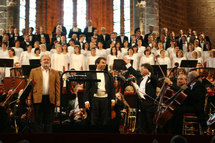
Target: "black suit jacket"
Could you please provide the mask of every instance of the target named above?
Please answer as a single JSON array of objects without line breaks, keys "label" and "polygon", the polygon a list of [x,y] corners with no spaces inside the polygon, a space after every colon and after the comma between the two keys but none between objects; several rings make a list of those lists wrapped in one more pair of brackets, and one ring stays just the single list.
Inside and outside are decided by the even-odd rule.
[{"label": "black suit jacket", "polygon": [[[46,40],[46,43],[50,44],[50,38],[48,34],[44,33],[43,34]],[[41,42],[41,35],[40,33],[37,37],[39,42]]]},{"label": "black suit jacket", "polygon": [[[155,99],[156,98],[156,94],[157,80],[152,74],[147,80],[146,82],[145,89],[146,91],[144,92],[150,96]],[[145,96],[146,99],[144,100],[142,100],[140,107],[141,108],[148,111],[152,111],[152,112],[154,111],[156,106],[155,107],[154,101],[152,101],[149,97]],[[132,66],[128,68],[129,73],[130,73],[135,76],[137,80],[137,83],[140,87],[140,84],[143,79],[143,78],[140,72],[136,71]]]},{"label": "black suit jacket", "polygon": [[90,39],[93,35],[93,33],[96,28],[94,27],[92,27],[92,32],[88,32],[88,27],[85,27],[84,32],[84,33],[86,37],[86,40],[88,43],[92,40]]},{"label": "black suit jacket", "polygon": [[[63,35],[67,35],[67,31],[65,27],[63,25],[62,28],[62,33]],[[52,32],[52,35],[56,33],[56,27],[58,26],[55,26]]]},{"label": "black suit jacket", "polygon": [[117,36],[116,40],[120,42],[122,46],[124,42],[127,41],[128,41],[128,37],[126,36],[125,35],[123,41],[121,40],[121,36]]},{"label": "black suit jacket", "polygon": [[27,46],[30,45],[32,45],[33,48],[33,43],[29,41],[27,44],[25,41],[22,41],[20,45],[20,47],[24,48],[22,49],[26,51],[27,50]]},{"label": "black suit jacket", "polygon": [[79,39],[79,35],[82,34],[81,30],[82,29],[78,28],[78,32],[74,32],[73,29],[74,28],[70,29],[70,31],[68,37],[69,38],[71,38],[73,34],[77,34],[78,39]]},{"label": "black suit jacket", "polygon": [[103,48],[106,49],[107,47],[107,43],[110,39],[110,35],[109,34],[105,34],[105,40],[102,34],[101,34],[99,35],[97,40],[100,41],[104,42],[103,43]]},{"label": "black suit jacket", "polygon": [[[111,74],[107,72],[103,73],[105,74],[105,88],[108,95],[108,99],[110,100],[115,99],[115,90],[113,78]],[[84,97],[85,101],[87,101],[91,102],[95,93],[97,93],[98,87],[98,83],[96,82],[87,82],[85,90]],[[96,72],[95,73],[91,73],[87,75],[87,79],[97,79]]]}]

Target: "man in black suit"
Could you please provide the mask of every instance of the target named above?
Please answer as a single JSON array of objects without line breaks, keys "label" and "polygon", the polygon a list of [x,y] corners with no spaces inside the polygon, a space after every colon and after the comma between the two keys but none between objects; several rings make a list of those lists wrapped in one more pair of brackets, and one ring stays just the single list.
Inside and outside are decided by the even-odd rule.
[{"label": "man in black suit", "polygon": [[71,29],[70,30],[68,37],[68,38],[72,38],[73,33],[74,34],[78,34],[77,35],[78,38],[81,33],[82,33],[80,28],[77,27],[77,23],[73,23],[73,28]]},{"label": "man in black suit", "polygon": [[103,48],[106,49],[107,47],[107,43],[109,39],[110,41],[110,35],[106,33],[106,31],[105,27],[102,27],[101,29],[101,33],[98,37],[98,41],[101,41],[103,44]]},{"label": "man in black suit", "polygon": [[140,111],[137,115],[137,132],[146,133],[153,133],[155,129],[155,124],[154,126],[153,120],[154,114],[156,107],[153,101],[148,97],[149,96],[153,98],[155,99],[156,98],[156,94],[157,80],[153,75],[153,69],[151,65],[147,63],[141,65],[141,67],[140,72],[136,71],[132,66],[131,67],[130,60],[126,58],[122,59],[124,60],[126,64],[126,68],[128,69],[128,72],[136,77],[138,86],[140,87],[140,93],[142,93],[144,95],[149,95],[147,96],[145,96],[145,100],[140,99],[138,107]]},{"label": "man in black suit", "polygon": [[121,44],[122,46],[126,40],[127,41],[128,41],[128,37],[124,35],[124,32],[122,32],[120,36],[117,36],[116,40],[120,42]]},{"label": "man in black suit", "polygon": [[30,40],[29,35],[26,34],[24,37],[24,41],[22,41],[20,45],[23,49],[24,50],[26,51],[28,46],[31,45],[33,46],[33,44]]},{"label": "man in black suit", "polygon": [[[111,117],[110,115],[111,107],[112,109],[115,105],[115,93],[114,82],[112,77],[109,73],[105,72],[106,73],[100,72],[96,73],[94,73],[88,74],[88,79],[98,79],[102,81],[98,82],[87,82],[84,95],[85,99],[85,108],[89,110],[91,107],[91,125],[95,127],[100,127],[98,128],[104,127],[108,127]],[[97,71],[104,71],[104,70],[106,67],[106,59],[103,57],[98,57],[95,62]],[[102,128],[102,129],[106,129],[104,128]]]},{"label": "man in black suit", "polygon": [[92,22],[90,19],[87,23],[87,27],[84,29],[84,33],[86,37],[86,40],[89,44],[91,39],[91,38],[93,35],[93,33],[96,28],[92,26]]},{"label": "man in black suit", "polygon": [[56,26],[55,26],[52,32],[52,35],[55,34],[57,29],[60,29],[62,31],[62,35],[66,36],[67,35],[67,31],[65,27],[62,25],[61,21],[57,22],[60,23]]},{"label": "man in black suit", "polygon": [[33,34],[34,28],[32,27],[29,28],[29,33],[28,33],[31,44],[32,43],[36,42],[35,41],[35,35]]},{"label": "man in black suit", "polygon": [[144,43],[147,44],[148,44],[148,36],[152,34],[154,30],[154,27],[153,26],[149,26],[149,33],[146,34],[144,38]]},{"label": "man in black suit", "polygon": [[110,48],[110,45],[113,41],[115,45],[116,41],[117,33],[116,32],[112,32],[110,35],[110,39],[108,40],[106,44],[106,48]]},{"label": "man in black suit", "polygon": [[41,41],[41,38],[45,37],[45,40],[47,44],[50,44],[50,39],[48,34],[46,32],[45,34],[44,27],[42,26],[40,26],[40,33],[38,37],[40,38],[37,40]]}]

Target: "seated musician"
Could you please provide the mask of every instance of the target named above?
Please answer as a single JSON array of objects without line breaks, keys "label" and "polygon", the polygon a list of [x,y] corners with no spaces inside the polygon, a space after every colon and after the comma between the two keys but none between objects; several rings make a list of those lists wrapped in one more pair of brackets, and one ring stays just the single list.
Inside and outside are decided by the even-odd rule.
[{"label": "seated musician", "polygon": [[0,128],[0,133],[3,132],[15,132],[14,128],[12,126],[12,122],[9,115],[6,111],[4,104],[4,102],[6,99],[6,94],[4,93],[0,93],[0,125],[1,123]]},{"label": "seated musician", "polygon": [[[204,117],[204,105],[206,90],[202,83],[198,80],[198,74],[196,71],[192,71],[188,73],[188,76],[181,74],[179,75],[177,81],[177,85],[173,85],[172,81],[167,78],[166,77],[165,82],[169,84],[174,91],[179,91],[177,90],[181,88],[181,89],[185,90],[183,91],[187,96],[183,103],[177,107],[176,108],[174,111],[172,119],[173,124],[171,126],[171,133],[181,134],[182,133],[183,119],[183,114],[186,113],[193,113],[197,115],[199,119],[199,122],[201,126],[203,131],[205,131],[207,126],[206,125],[206,121]],[[189,83],[190,85],[186,84]]]},{"label": "seated musician", "polygon": [[206,114],[206,119],[209,119],[210,116],[215,113],[215,98],[213,88],[213,86],[209,84],[208,84],[206,85],[205,86],[205,87],[207,91],[207,93],[205,99],[205,103],[204,110]]},{"label": "seated musician", "polygon": [[79,107],[78,96],[78,92],[79,90],[83,90],[83,85],[77,84],[75,87],[75,93],[76,97],[75,99],[70,101],[69,104],[68,111],[68,115],[70,119],[72,125],[76,125],[80,123],[83,118],[83,109],[80,109]]}]

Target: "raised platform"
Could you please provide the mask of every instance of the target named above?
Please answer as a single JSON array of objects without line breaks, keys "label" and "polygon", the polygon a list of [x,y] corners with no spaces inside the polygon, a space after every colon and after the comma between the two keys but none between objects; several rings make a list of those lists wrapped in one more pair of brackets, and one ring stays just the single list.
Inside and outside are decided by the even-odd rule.
[{"label": "raised platform", "polygon": [[[0,134],[0,140],[4,143],[18,143],[21,139],[26,139],[30,141],[30,143],[80,143],[84,142],[87,143],[91,142],[94,143],[169,143],[171,139],[174,135],[165,135],[157,134],[159,135],[143,134],[127,134],[99,133],[57,133],[43,134],[27,133],[25,134]],[[194,143],[194,142],[198,143],[202,142],[203,143],[210,143],[212,136],[202,135],[194,135],[190,136],[184,136],[188,139],[188,143]]]}]

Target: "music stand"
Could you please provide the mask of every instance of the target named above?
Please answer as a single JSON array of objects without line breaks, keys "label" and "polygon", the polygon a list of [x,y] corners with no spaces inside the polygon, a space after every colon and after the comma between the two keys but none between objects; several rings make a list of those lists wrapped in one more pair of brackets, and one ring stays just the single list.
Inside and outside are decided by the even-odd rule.
[{"label": "music stand", "polygon": [[182,60],[180,66],[180,67],[191,68],[196,67],[198,60]]},{"label": "music stand", "polygon": [[[123,70],[127,70],[126,65],[125,67],[126,64],[123,59],[114,59],[113,70],[119,71]],[[130,62],[133,67],[133,60],[130,61],[132,62]]]},{"label": "music stand", "polygon": [[[152,65],[154,73],[154,75],[158,78],[164,77],[163,76],[163,74],[161,70],[161,69],[164,70],[163,71],[166,77],[167,73],[167,65],[160,65],[161,66],[159,67],[159,65],[153,65]],[[160,70],[160,67],[161,67],[161,68]]]},{"label": "music stand", "polygon": [[13,67],[13,61],[15,60],[11,59],[0,59],[0,67]]},{"label": "music stand", "polygon": [[32,66],[28,65],[22,65],[22,72],[24,76],[28,77],[30,74],[30,72],[32,68]]},{"label": "music stand", "polygon": [[26,100],[29,95],[29,94],[33,88],[34,84],[33,81],[30,81],[27,85],[23,91],[23,92],[20,97],[20,101],[23,103],[27,101]]},{"label": "music stand", "polygon": [[78,98],[79,108],[84,108],[85,107],[84,100],[84,90],[79,90],[78,93]]},{"label": "music stand", "polygon": [[30,62],[30,66],[32,66],[32,68],[36,68],[41,66],[40,59],[30,59],[29,62]]},{"label": "music stand", "polygon": [[125,99],[131,108],[137,108],[137,103],[138,97],[136,93],[125,93],[124,96]]}]

